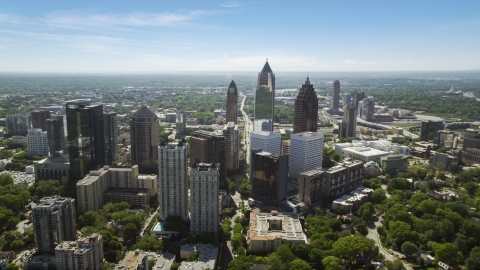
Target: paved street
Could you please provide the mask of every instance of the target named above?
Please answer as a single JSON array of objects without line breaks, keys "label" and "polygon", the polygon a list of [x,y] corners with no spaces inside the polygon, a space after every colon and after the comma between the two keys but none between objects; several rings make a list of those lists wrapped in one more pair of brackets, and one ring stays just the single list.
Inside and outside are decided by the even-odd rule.
[{"label": "paved street", "polygon": [[246,163],[250,165],[250,133],[253,132],[253,124],[248,115],[244,110],[245,103],[246,97],[243,93],[239,92],[239,93],[243,98],[240,109],[242,113],[244,120],[245,126],[244,130],[245,130],[244,136],[245,134],[245,148],[244,150],[246,154]]}]

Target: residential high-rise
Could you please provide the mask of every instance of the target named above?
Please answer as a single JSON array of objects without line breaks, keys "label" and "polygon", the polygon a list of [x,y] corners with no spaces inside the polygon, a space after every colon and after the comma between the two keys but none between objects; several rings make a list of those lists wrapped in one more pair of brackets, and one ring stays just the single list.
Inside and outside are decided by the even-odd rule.
[{"label": "residential high-rise", "polygon": [[430,121],[422,121],[420,135],[420,140],[423,141],[427,141],[434,140],[436,137],[438,131],[444,130],[445,124],[444,126],[444,121],[434,121],[428,120]]},{"label": "residential high-rise", "polygon": [[158,165],[158,146],[160,145],[159,136],[159,125],[157,117],[152,111],[145,106],[142,106],[133,116],[130,122],[131,155],[131,163],[139,165],[140,172],[145,173],[151,173],[155,172]]},{"label": "residential high-rise", "polygon": [[332,90],[332,100],[331,109],[335,111],[338,111],[339,109],[340,89],[340,84],[339,80],[334,80]]},{"label": "residential high-rise", "polygon": [[74,182],[84,177],[88,172],[104,165],[105,161],[105,150],[103,116],[103,105],[89,106],[89,100],[73,100],[66,103],[67,135],[69,159],[71,167],[69,181]]},{"label": "residential high-rise", "polygon": [[190,233],[199,234],[203,232],[207,232],[216,234],[218,231],[220,209],[218,196],[219,188],[219,168],[220,164],[215,162],[210,164],[206,163],[200,163],[198,159],[197,159],[192,166],[190,172]]},{"label": "residential high-rise", "polygon": [[300,173],[319,168],[322,168],[323,157],[324,137],[323,133],[309,132],[304,132],[302,133],[292,134],[290,138],[290,177],[296,179],[300,174]]},{"label": "residential high-rise", "polygon": [[165,221],[168,216],[179,216],[185,221],[188,217],[188,144],[184,139],[178,143],[170,143],[162,141],[158,150],[158,155],[159,159],[158,164],[158,181],[160,209],[160,219]]},{"label": "residential high-rise", "polygon": [[239,160],[240,138],[240,133],[238,129],[238,125],[236,125],[232,122],[228,122],[223,129],[223,135],[225,139],[225,163],[227,174],[230,175],[234,174],[238,171],[239,167]]},{"label": "residential high-rise", "polygon": [[274,111],[275,85],[275,76],[267,61],[264,66],[262,70],[258,75],[257,84],[255,95],[254,116],[255,120],[261,120],[266,119],[272,121],[272,125],[269,127],[268,131],[273,131]]},{"label": "residential high-rise", "polygon": [[27,115],[22,115],[16,114],[14,115],[10,115],[6,116],[6,134],[11,135],[15,135],[26,136],[28,133],[29,128],[30,130],[30,117]]},{"label": "residential high-rise", "polygon": [[103,247],[103,240],[101,234],[94,233],[94,234],[81,238],[75,241],[62,241],[55,249],[55,253],[56,269],[61,270],[101,270],[103,265],[104,256]]},{"label": "residential high-rise", "polygon": [[234,81],[232,80],[228,88],[227,94],[226,113],[226,123],[232,122],[237,125],[238,102],[238,92],[237,87]]},{"label": "residential high-rise", "polygon": [[356,121],[357,123],[356,114],[356,108],[353,102],[347,105],[344,109],[344,120],[346,120],[346,127],[345,136],[348,137],[355,137],[356,133]]},{"label": "residential high-rise", "polygon": [[118,161],[118,122],[116,113],[104,113],[104,125],[105,147],[105,165],[112,165],[113,163]]},{"label": "residential high-rise", "polygon": [[274,203],[277,203],[286,198],[287,194],[288,168],[288,155],[277,155],[266,152],[258,152],[252,155],[251,166],[251,174],[252,192],[254,193],[254,197],[265,199]]},{"label": "residential high-rise", "polygon": [[139,174],[138,165],[134,165],[131,167],[113,167],[105,166],[97,170],[90,171],[88,175],[76,183],[77,208],[79,213],[82,214],[88,211],[96,211],[100,209],[106,204],[110,202],[114,203],[121,202],[126,202],[130,204],[132,208],[137,208],[144,209],[152,200],[156,198],[158,191],[158,180],[156,174],[145,175]]},{"label": "residential high-rise", "polygon": [[39,128],[34,128],[29,130],[27,137],[28,155],[31,156],[48,156],[48,147],[47,132]]},{"label": "residential high-rise", "polygon": [[201,163],[212,163],[216,159],[217,162],[220,163],[220,182],[223,183],[226,179],[227,166],[226,165],[226,147],[225,136],[221,133],[204,131],[200,130],[193,133],[189,141],[190,149],[190,166],[192,166],[194,161],[198,158]]},{"label": "residential high-rise", "polygon": [[187,114],[185,110],[177,110],[176,113],[176,131],[178,135],[185,135],[186,133],[187,118]]},{"label": "residential high-rise", "polygon": [[250,133],[250,149],[262,149],[262,152],[263,151],[278,155],[281,153],[281,137],[280,133],[265,131],[258,131],[260,132],[255,131],[255,132]]},{"label": "residential high-rise", "polygon": [[63,241],[72,241],[76,240],[76,224],[75,203],[75,199],[56,196],[51,197],[46,197],[40,200],[39,204],[32,203],[32,216],[35,246],[36,250],[42,253],[47,253],[51,254],[55,253],[55,247]]},{"label": "residential high-rise", "polygon": [[57,116],[57,117],[46,120],[47,132],[48,147],[49,155],[53,157],[59,157],[64,155],[65,146],[64,123],[64,116]]},{"label": "residential high-rise", "polygon": [[35,111],[31,112],[31,116],[32,128],[38,128],[44,130],[42,131],[46,131],[47,126],[46,125],[46,120],[49,119],[50,119],[51,115],[50,111],[44,110],[40,111]]},{"label": "residential high-rise", "polygon": [[308,76],[304,84],[303,84],[296,98],[294,108],[294,116],[293,133],[300,133],[308,131],[313,132],[317,132],[318,120],[318,101],[317,96],[313,87],[310,83]]}]

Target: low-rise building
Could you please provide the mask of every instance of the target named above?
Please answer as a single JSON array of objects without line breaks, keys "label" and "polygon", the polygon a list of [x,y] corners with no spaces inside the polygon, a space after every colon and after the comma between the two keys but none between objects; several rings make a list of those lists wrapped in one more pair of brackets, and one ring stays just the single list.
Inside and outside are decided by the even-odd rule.
[{"label": "low-rise building", "polygon": [[62,178],[68,179],[70,171],[70,164],[66,158],[62,156],[56,157],[52,156],[36,162],[34,164],[35,181],[54,179],[62,181]]},{"label": "low-rise building", "polygon": [[462,150],[462,162],[468,165],[479,164],[480,164],[480,149],[470,148],[469,148],[465,150]]},{"label": "low-rise building", "polygon": [[307,237],[302,228],[298,215],[295,213],[286,213],[274,211],[270,213],[258,213],[250,212],[250,229],[247,234],[248,236],[249,251],[255,253],[264,253],[276,251],[279,246],[283,244],[290,244],[294,245],[301,244],[308,244]]},{"label": "low-rise building", "polygon": [[182,261],[181,266],[180,264],[179,270],[206,269],[216,269],[216,261],[218,253],[218,247],[208,244],[186,244],[181,246],[180,251],[180,255],[181,259],[187,260],[191,257],[194,252],[198,252],[198,260],[194,262]]},{"label": "low-rise building", "polygon": [[385,173],[390,175],[390,177],[396,177],[398,176],[398,172],[406,172],[409,163],[407,155],[397,154],[399,155],[394,155],[382,157],[381,160],[382,168],[384,172]]},{"label": "low-rise building", "polygon": [[333,167],[326,171],[326,186],[325,190],[324,197],[335,197],[353,190],[361,185],[363,178],[363,171],[364,163],[360,161],[346,161],[343,163],[341,163]]},{"label": "low-rise building", "polygon": [[432,151],[432,152],[429,159],[429,163],[434,166],[441,168],[442,170],[453,171],[457,169],[458,165],[458,157],[456,156],[450,155],[446,153],[441,153]]},{"label": "low-rise building", "polygon": [[364,177],[367,179],[375,178],[378,176],[383,174],[383,172],[376,162],[372,161],[369,161],[365,163],[364,168]]},{"label": "low-rise building", "polygon": [[136,249],[138,250],[130,251],[126,252],[124,259],[120,261],[117,265],[115,265],[113,269],[110,267],[113,270],[148,270],[148,257],[146,252],[141,250]]},{"label": "low-rise building", "polygon": [[347,158],[349,158],[361,160],[366,162],[369,161],[375,161],[385,156],[391,155],[389,154],[391,153],[380,150],[369,147],[350,147],[352,148],[347,148],[343,149],[344,155]]},{"label": "low-rise building", "polygon": [[198,126],[198,119],[196,118],[187,118],[187,126]]}]

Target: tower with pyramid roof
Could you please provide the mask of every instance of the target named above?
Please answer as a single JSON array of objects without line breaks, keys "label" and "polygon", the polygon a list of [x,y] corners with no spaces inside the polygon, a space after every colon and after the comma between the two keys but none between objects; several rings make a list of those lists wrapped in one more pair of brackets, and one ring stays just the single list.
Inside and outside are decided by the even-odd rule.
[{"label": "tower with pyramid roof", "polygon": [[227,93],[226,114],[226,123],[233,122],[237,124],[238,103],[238,92],[237,87],[234,81],[232,80],[228,88]]},{"label": "tower with pyramid roof", "polygon": [[294,118],[293,133],[295,134],[309,131],[310,132],[317,132],[318,120],[318,99],[312,84],[310,82],[308,76],[307,79],[300,90],[295,100],[294,109]]},{"label": "tower with pyramid roof", "polygon": [[[268,125],[253,125],[256,126],[263,126],[264,131],[273,131],[274,111],[275,85],[275,76],[267,60],[262,70],[258,75],[257,84],[255,95],[255,99],[254,114],[255,121],[261,121],[269,123]],[[257,131],[263,131],[261,130],[254,130]]]}]

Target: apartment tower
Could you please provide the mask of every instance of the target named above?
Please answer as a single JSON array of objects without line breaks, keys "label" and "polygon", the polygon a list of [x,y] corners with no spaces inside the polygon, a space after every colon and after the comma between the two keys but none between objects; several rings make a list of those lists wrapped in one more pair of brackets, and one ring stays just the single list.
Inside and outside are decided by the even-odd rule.
[{"label": "apartment tower", "polygon": [[51,115],[50,111],[44,110],[40,111],[35,111],[31,112],[32,129],[33,128],[38,128],[44,130],[42,131],[46,131],[46,127],[47,129],[46,123],[47,119],[50,119]]},{"label": "apartment tower", "polygon": [[152,111],[145,106],[142,106],[133,116],[130,122],[131,156],[131,161],[132,165],[139,165],[139,169],[141,173],[155,173],[158,165],[158,146],[160,145],[159,136],[159,125],[157,117]]},{"label": "apartment tower", "polygon": [[290,138],[290,177],[296,179],[297,179],[300,173],[319,168],[322,168],[323,157],[324,139],[324,135],[320,133],[312,132],[304,132],[302,133],[292,134]]},{"label": "apartment tower", "polygon": [[117,113],[104,113],[104,125],[105,147],[105,164],[110,165],[118,161],[118,128]]},{"label": "apartment tower", "polygon": [[294,118],[293,133],[300,133],[309,131],[312,132],[316,132],[318,124],[318,99],[312,84],[311,85],[308,76],[304,84],[303,84],[295,100],[294,109]]},{"label": "apartment tower", "polygon": [[175,143],[171,143],[162,141],[158,150],[158,182],[160,209],[160,219],[165,221],[168,216],[178,216],[185,220],[188,218],[188,144],[183,138],[181,142]]},{"label": "apartment tower", "polygon": [[48,147],[47,132],[39,128],[34,128],[29,130],[27,137],[28,155],[31,156],[48,156]]},{"label": "apartment tower", "polygon": [[238,92],[237,87],[234,81],[232,80],[228,88],[227,96],[226,111],[226,123],[232,122],[237,125],[238,102]]},{"label": "apartment tower", "polygon": [[267,61],[262,70],[258,75],[257,84],[255,95],[254,115],[255,121],[260,120],[270,120],[271,122],[270,126],[265,129],[267,131],[273,131],[274,111],[275,85],[275,76]]},{"label": "apartment tower", "polygon": [[32,203],[32,216],[35,247],[38,252],[45,253],[54,254],[56,245],[64,241],[72,241],[76,240],[76,225],[75,200],[71,198],[67,198],[56,196],[51,197],[45,197],[37,204]]},{"label": "apartment tower", "polygon": [[189,141],[190,149],[190,166],[192,166],[197,157],[201,163],[212,163],[215,159],[220,165],[220,181],[222,182],[226,180],[226,174],[227,170],[226,161],[226,140],[225,136],[221,133],[204,131],[200,130],[193,133]]},{"label": "apartment tower", "polygon": [[238,125],[236,125],[232,122],[228,122],[223,129],[223,135],[225,139],[225,163],[227,174],[231,175],[237,172],[239,168],[239,160],[240,138],[240,133],[238,129]]},{"label": "apartment tower", "polygon": [[220,164],[214,162],[210,164],[206,163],[200,163],[198,159],[197,159],[192,166],[190,172],[190,233],[198,234],[205,232],[216,234],[218,230],[219,218],[219,201],[218,197],[219,187],[219,168]]}]

